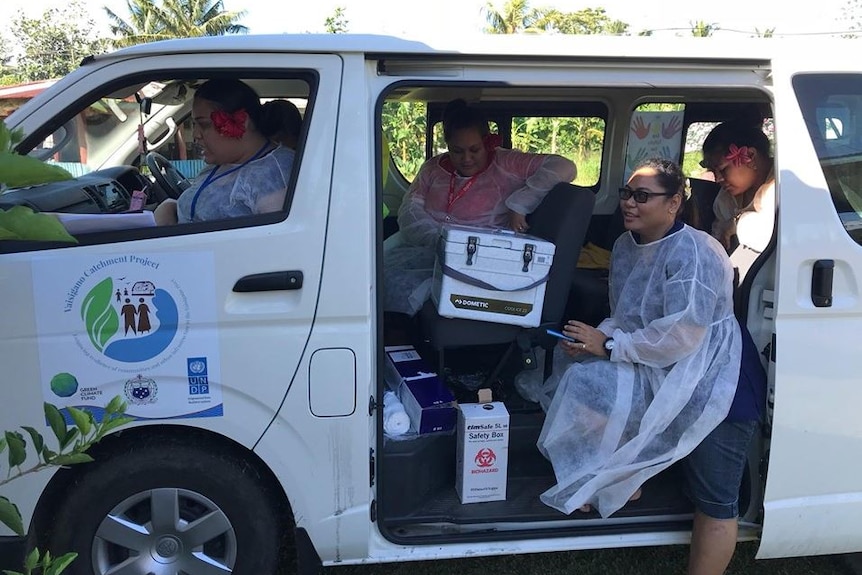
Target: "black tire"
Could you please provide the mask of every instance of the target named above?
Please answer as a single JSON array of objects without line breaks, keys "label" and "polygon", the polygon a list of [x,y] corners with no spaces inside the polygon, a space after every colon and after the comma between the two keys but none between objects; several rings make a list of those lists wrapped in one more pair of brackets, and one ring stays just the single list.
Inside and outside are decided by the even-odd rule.
[{"label": "black tire", "polygon": [[71,575],[105,575],[124,562],[135,564],[121,571],[130,575],[199,575],[215,573],[261,575],[277,573],[288,514],[252,465],[240,457],[186,437],[185,445],[174,438],[159,437],[146,439],[124,452],[80,467],[80,475],[63,498],[50,529],[49,546],[53,553],[77,552],[78,557],[67,572]]}]

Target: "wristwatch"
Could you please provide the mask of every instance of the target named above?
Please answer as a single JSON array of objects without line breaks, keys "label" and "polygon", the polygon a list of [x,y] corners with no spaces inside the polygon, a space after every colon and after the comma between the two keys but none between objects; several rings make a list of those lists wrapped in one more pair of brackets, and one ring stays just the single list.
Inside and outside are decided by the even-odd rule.
[{"label": "wristwatch", "polygon": [[607,337],[604,342],[603,347],[606,355],[609,359],[611,356],[611,354],[614,348],[614,339],[611,337]]}]

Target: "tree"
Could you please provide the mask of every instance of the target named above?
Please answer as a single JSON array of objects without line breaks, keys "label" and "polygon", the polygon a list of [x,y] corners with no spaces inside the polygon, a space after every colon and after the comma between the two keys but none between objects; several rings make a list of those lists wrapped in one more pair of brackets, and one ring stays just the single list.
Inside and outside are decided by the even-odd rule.
[{"label": "tree", "polygon": [[327,33],[337,34],[340,33],[347,33],[349,22],[346,18],[345,13],[345,8],[341,6],[335,7],[335,9],[333,14],[325,19],[325,29]]},{"label": "tree", "polygon": [[17,83],[17,80],[14,76],[15,69],[11,64],[13,56],[12,49],[7,38],[3,36],[0,36],[0,86]]},{"label": "tree", "polygon": [[544,31],[541,22],[543,14],[539,11],[530,9],[527,0],[508,0],[499,8],[499,2],[488,2],[483,10],[488,24],[484,31],[491,34],[535,33]]},{"label": "tree", "polygon": [[767,28],[761,31],[759,28],[755,28],[755,37],[762,38],[771,38],[774,36],[775,28]]},{"label": "tree", "polygon": [[87,13],[86,8],[78,1],[74,1],[64,8],[47,8],[39,18],[29,18],[21,12],[13,19],[11,31],[16,41],[16,49],[13,53],[17,64],[14,75],[19,82],[44,80],[62,77],[76,68],[85,57],[105,51],[107,44],[93,33],[96,27],[95,21],[91,18],[84,19],[82,15]]},{"label": "tree", "polygon": [[565,34],[603,34],[624,35],[628,33],[629,24],[619,20],[613,20],[608,16],[603,8],[588,8],[574,12],[564,12],[554,9],[546,9],[540,10],[541,16],[540,23],[544,29]]},{"label": "tree", "polygon": [[714,23],[707,23],[703,21],[698,21],[696,22],[690,22],[691,27],[691,35],[694,37],[710,37],[715,31],[719,30],[719,26]]},{"label": "tree", "polygon": [[110,22],[112,32],[119,37],[113,41],[117,47],[168,39],[246,33],[249,28],[237,22],[245,15],[245,11],[225,11],[222,0],[125,0],[130,15],[128,21],[108,8],[104,8]]}]

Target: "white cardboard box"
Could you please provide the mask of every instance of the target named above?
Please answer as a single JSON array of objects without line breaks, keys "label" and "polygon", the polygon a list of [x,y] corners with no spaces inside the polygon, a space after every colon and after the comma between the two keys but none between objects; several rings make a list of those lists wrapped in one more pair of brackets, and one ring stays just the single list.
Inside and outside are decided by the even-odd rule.
[{"label": "white cardboard box", "polygon": [[456,464],[456,489],[462,504],[502,500],[506,500],[509,432],[509,414],[502,402],[459,404]]},{"label": "white cardboard box", "polygon": [[470,319],[532,327],[540,325],[546,283],[555,251],[554,244],[540,238],[503,230],[447,225],[442,227],[437,260],[434,271],[431,297],[442,317]]},{"label": "white cardboard box", "polygon": [[421,434],[452,430],[455,426],[456,416],[455,398],[445,384],[425,362],[412,345],[386,346],[385,351],[387,358],[384,378],[389,388],[396,392],[410,420],[410,432]]}]

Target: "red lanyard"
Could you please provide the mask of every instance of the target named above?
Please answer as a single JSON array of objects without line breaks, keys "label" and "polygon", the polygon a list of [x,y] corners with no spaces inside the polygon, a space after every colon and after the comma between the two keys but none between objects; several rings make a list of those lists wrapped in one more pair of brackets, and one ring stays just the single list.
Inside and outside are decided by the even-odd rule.
[{"label": "red lanyard", "polygon": [[447,213],[450,213],[453,205],[460,199],[471,189],[480,173],[478,173],[471,177],[457,193],[455,191],[455,184],[456,176],[454,172],[450,175],[450,182],[447,205]]}]

